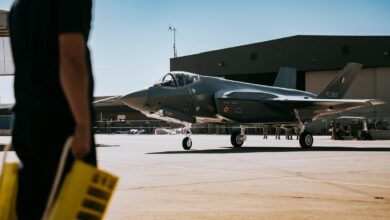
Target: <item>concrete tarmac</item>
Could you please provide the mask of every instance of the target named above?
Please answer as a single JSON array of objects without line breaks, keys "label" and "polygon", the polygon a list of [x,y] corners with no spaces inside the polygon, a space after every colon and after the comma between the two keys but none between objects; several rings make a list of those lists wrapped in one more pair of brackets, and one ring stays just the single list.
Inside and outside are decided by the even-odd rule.
[{"label": "concrete tarmac", "polygon": [[[276,140],[271,135],[267,141],[258,136],[249,136],[242,149],[233,149],[230,144],[230,136],[192,135],[193,150],[185,151],[181,148],[182,135],[97,135],[99,166],[120,176],[120,180],[107,214],[106,219],[118,220],[127,219],[335,219],[390,219],[390,141],[332,141],[329,136],[325,137],[316,136],[313,149],[309,150],[300,150],[298,140]],[[0,143],[6,143],[9,139],[0,137]]]}]

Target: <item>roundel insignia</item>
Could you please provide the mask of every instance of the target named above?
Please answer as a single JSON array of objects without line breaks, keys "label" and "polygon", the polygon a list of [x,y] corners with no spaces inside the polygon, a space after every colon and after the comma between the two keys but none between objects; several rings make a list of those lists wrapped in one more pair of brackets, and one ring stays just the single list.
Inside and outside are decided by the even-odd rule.
[{"label": "roundel insignia", "polygon": [[225,106],[223,110],[224,112],[228,112],[229,111],[229,107]]}]

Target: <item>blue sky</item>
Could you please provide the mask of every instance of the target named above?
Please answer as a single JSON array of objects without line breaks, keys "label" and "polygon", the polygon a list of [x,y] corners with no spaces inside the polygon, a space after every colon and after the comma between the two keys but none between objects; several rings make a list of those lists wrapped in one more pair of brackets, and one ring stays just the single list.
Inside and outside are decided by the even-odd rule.
[{"label": "blue sky", "polygon": [[[329,0],[325,1],[303,0],[290,1],[276,0],[271,1],[253,0],[207,0],[186,1],[172,0],[95,0],[93,27],[89,44],[92,52],[95,80],[95,95],[120,95],[146,87],[156,81],[165,73],[169,71],[169,60],[173,55],[173,34],[167,30],[170,24],[178,29],[177,41],[178,55],[181,56],[229,47],[252,43],[300,34],[313,35],[390,35],[390,1],[384,0],[349,0],[339,1]],[[0,100],[3,104],[13,102],[12,77],[0,77]],[[0,9],[9,9],[12,0],[0,0]]]}]

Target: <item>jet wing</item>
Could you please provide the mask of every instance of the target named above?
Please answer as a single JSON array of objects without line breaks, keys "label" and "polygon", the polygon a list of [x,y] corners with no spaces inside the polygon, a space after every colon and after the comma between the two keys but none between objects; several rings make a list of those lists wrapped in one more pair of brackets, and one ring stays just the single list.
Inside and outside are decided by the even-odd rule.
[{"label": "jet wing", "polygon": [[[215,94],[215,98],[218,108],[219,113],[223,111],[223,106],[226,106],[227,102],[235,104],[239,106],[244,103],[252,103],[252,102],[263,105],[270,109],[278,109],[281,111],[290,111],[296,109],[299,111],[310,111],[313,118],[315,118],[321,115],[332,114],[363,107],[375,106],[384,103],[383,101],[374,99],[319,99],[310,97],[298,96],[282,96],[270,93],[266,93],[262,91],[250,90],[237,90],[233,91],[220,91]],[[246,108],[251,105],[245,104]]]},{"label": "jet wing", "polygon": [[312,112],[312,119],[316,119],[320,116],[331,114],[340,113],[346,111],[364,107],[368,107],[377,105],[384,104],[384,102],[380,100],[372,99],[311,99],[307,100],[303,99],[290,99],[286,100],[273,100],[271,105],[273,104],[277,106],[285,106],[288,108],[292,108],[296,109],[301,112],[308,111]]},{"label": "jet wing", "polygon": [[343,111],[357,108],[366,107],[382,104],[384,104],[384,102],[380,100],[372,99],[278,99],[272,101],[278,103],[284,103],[288,105],[292,106],[297,109],[301,109],[320,110],[332,111],[341,110]]},{"label": "jet wing", "polygon": [[282,96],[275,94],[261,91],[246,89],[241,90],[227,91],[220,91],[215,94],[215,100],[228,100],[257,101],[271,104],[272,103],[283,104],[297,108],[307,108],[315,110],[316,109],[323,109],[324,107],[332,109],[335,108],[349,109],[384,104],[385,102],[375,99],[320,99],[303,96]]}]

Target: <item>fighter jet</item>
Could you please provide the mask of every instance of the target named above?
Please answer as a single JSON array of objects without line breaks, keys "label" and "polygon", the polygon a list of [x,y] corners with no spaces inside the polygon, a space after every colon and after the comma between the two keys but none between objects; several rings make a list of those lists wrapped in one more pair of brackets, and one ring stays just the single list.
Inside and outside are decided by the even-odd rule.
[{"label": "fighter jet", "polygon": [[362,64],[354,63],[348,63],[344,69],[339,72],[333,81],[318,95],[309,92],[288,88],[261,85],[229,80],[221,78],[201,75],[179,71],[167,73],[156,83],[151,87],[122,96],[120,100],[129,106],[152,118],[178,123],[185,125],[186,135],[182,142],[182,146],[186,151],[192,148],[191,131],[191,124],[198,123],[215,123],[240,124],[240,129],[231,133],[231,144],[237,148],[241,147],[246,140],[245,129],[248,126],[263,124],[271,125],[280,124],[286,127],[298,127],[301,133],[299,141],[301,148],[311,148],[313,144],[313,137],[311,133],[305,130],[305,123],[310,122],[323,115],[338,113],[353,109],[377,105],[384,103],[380,100],[368,99],[342,99],[357,74],[362,69]]}]

